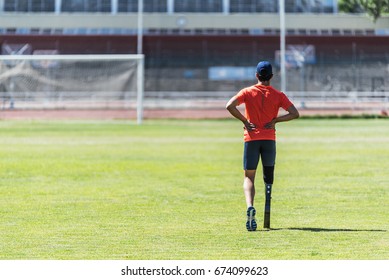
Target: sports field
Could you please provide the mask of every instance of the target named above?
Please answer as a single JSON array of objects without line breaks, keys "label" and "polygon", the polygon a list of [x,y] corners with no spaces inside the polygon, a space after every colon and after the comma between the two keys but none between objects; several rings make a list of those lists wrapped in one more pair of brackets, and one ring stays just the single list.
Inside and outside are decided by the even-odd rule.
[{"label": "sports field", "polygon": [[[148,120],[141,127],[130,121],[0,121],[0,157],[0,259],[109,259],[170,260],[265,259],[288,260],[334,259],[365,260],[389,259],[389,119],[300,119],[278,125],[278,147],[272,205],[272,230],[266,231],[247,232],[245,228],[245,207],[242,186],[242,126],[237,120]],[[262,183],[258,175],[256,206],[260,225],[262,225],[263,201]]]}]

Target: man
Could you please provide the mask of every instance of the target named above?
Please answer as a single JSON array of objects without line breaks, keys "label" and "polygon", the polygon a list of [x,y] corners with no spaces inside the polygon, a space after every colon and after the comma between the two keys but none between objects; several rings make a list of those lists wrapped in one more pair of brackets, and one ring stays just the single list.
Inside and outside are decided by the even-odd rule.
[{"label": "man", "polygon": [[[256,72],[257,84],[243,89],[230,99],[226,105],[226,109],[236,118],[240,120],[244,125],[244,153],[243,157],[244,177],[243,187],[247,206],[247,218],[246,227],[248,231],[255,231],[257,227],[255,216],[256,212],[254,205],[255,188],[254,183],[257,168],[260,158],[262,163],[263,178],[265,185],[265,190],[269,190],[269,208],[270,206],[271,188],[273,183],[276,152],[276,141],[275,127],[276,123],[288,121],[299,117],[299,112],[285,94],[270,86],[270,81],[273,76],[272,67],[270,63],[266,61],[262,61],[258,63]],[[245,116],[236,107],[243,103],[245,104]],[[279,107],[285,109],[288,113],[282,116],[278,116]]]}]

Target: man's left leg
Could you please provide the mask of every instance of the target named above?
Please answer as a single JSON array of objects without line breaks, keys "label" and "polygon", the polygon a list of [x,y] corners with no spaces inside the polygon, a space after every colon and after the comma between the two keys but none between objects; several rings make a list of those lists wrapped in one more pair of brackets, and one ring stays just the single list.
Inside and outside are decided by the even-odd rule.
[{"label": "man's left leg", "polygon": [[244,148],[243,166],[244,168],[244,181],[243,185],[246,202],[247,208],[246,215],[247,213],[246,229],[249,231],[254,231],[257,229],[257,225],[255,217],[256,211],[254,207],[255,189],[255,184],[254,184],[256,172],[259,160],[259,141],[253,141],[251,142],[246,142]]},{"label": "man's left leg", "polygon": [[244,179],[243,186],[244,192],[247,208],[251,207],[254,205],[255,191],[255,180],[256,170],[245,170],[244,173]]},{"label": "man's left leg", "polygon": [[247,216],[246,229],[249,231],[254,231],[257,229],[257,225],[255,217],[256,213],[256,211],[254,207],[255,189],[254,181],[255,181],[256,170],[245,170],[244,173],[244,181],[243,185],[246,202],[247,208]]}]

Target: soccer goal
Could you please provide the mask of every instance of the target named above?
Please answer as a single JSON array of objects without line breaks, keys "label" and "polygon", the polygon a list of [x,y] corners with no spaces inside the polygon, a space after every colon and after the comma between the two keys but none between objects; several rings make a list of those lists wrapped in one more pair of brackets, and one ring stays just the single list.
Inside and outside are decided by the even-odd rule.
[{"label": "soccer goal", "polygon": [[110,109],[137,109],[137,122],[141,124],[143,117],[144,66],[144,55],[137,55],[132,55],[0,55],[0,93],[2,104],[2,109]]}]

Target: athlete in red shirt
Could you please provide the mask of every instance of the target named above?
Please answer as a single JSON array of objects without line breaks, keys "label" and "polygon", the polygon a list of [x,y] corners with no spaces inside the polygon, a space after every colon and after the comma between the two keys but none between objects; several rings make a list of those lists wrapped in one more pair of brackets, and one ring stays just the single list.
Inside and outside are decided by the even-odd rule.
[{"label": "athlete in red shirt", "polygon": [[[270,63],[266,61],[258,62],[256,76],[258,84],[243,89],[228,101],[226,108],[233,116],[241,121],[244,125],[244,157],[243,161],[244,169],[244,182],[243,186],[247,205],[247,217],[246,228],[250,231],[255,231],[257,227],[255,217],[256,211],[254,205],[255,188],[254,183],[257,168],[260,158],[262,163],[263,177],[265,184],[265,189],[269,197],[269,209],[271,189],[274,179],[274,170],[276,151],[276,146],[275,142],[276,138],[275,127],[276,123],[288,121],[299,117],[299,112],[285,94],[270,86],[270,81],[273,76],[272,67]],[[236,107],[243,103],[245,104],[245,116]],[[278,117],[280,107],[284,109],[289,113]],[[270,221],[268,225],[264,227],[270,227]]]}]

